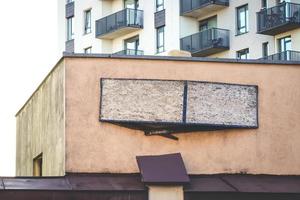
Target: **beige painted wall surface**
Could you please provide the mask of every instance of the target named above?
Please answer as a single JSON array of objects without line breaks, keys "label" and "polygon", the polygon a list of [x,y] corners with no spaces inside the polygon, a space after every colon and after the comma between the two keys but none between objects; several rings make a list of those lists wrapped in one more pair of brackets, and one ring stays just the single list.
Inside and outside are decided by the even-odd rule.
[{"label": "beige painted wall surface", "polygon": [[[183,157],[188,173],[193,174],[234,173],[245,172],[255,174],[300,174],[300,100],[300,67],[292,65],[243,64],[199,62],[118,59],[83,58],[66,58],[66,172],[96,172],[127,173],[138,172],[135,156],[140,155],[150,155],[180,152]],[[112,124],[99,122],[100,78],[140,78],[209,81],[259,85],[259,129],[247,130],[231,130],[177,134],[180,140],[176,141],[157,136],[145,136],[143,132],[120,127]]]},{"label": "beige painted wall surface", "polygon": [[149,200],[183,200],[184,198],[183,186],[148,186],[149,188]]},{"label": "beige painted wall surface", "polygon": [[64,135],[64,125],[65,120],[64,111],[64,98],[65,100],[64,91],[64,62],[60,62],[51,74],[45,80],[22,110],[17,115],[17,145],[16,176],[33,176],[33,159],[40,154],[43,153],[43,176],[63,176],[65,173],[65,163],[64,150],[65,146]]}]

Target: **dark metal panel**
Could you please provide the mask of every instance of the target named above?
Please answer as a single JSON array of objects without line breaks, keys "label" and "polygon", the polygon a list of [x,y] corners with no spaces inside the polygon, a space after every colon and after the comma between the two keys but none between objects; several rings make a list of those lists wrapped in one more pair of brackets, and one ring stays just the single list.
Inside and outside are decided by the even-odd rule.
[{"label": "dark metal panel", "polygon": [[300,61],[300,51],[293,51],[287,50],[289,51],[285,51],[278,53],[265,57],[259,59],[259,60],[263,60],[278,61]]},{"label": "dark metal panel", "polygon": [[258,193],[239,193],[223,192],[219,193],[219,192],[199,193],[187,192],[189,193],[184,193],[184,200],[298,200],[300,199],[300,195],[298,194],[278,194]]},{"label": "dark metal panel", "polygon": [[75,40],[73,38],[72,40],[66,41],[65,45],[66,47],[65,46],[65,51],[70,53],[74,53],[75,44]]},{"label": "dark metal panel", "polygon": [[271,35],[275,35],[289,31],[300,27],[300,4],[286,2],[284,3],[280,3],[279,5],[266,9],[260,10],[262,11],[257,12],[257,32],[261,34]]},{"label": "dark metal panel", "polygon": [[147,192],[113,192],[93,191],[1,191],[0,194],[0,199],[7,200],[147,200],[148,196]]},{"label": "dark metal panel", "polygon": [[4,190],[3,180],[0,178],[0,190]]},{"label": "dark metal panel", "polygon": [[137,156],[137,161],[139,169],[141,173],[142,178],[142,182],[149,184],[176,185],[180,185],[184,184],[189,183],[190,180],[186,170],[180,153],[175,154],[171,154],[155,156]]},{"label": "dark metal panel", "polygon": [[74,1],[67,4],[66,5],[65,11],[66,15],[65,17],[68,18],[74,17],[74,12],[75,6],[74,2]]},{"label": "dark metal panel", "polygon": [[225,29],[213,28],[211,28],[183,38],[181,38],[180,42],[182,50],[191,52],[193,56],[206,56],[218,53],[224,51],[228,50],[230,47],[230,31]]},{"label": "dark metal panel", "polygon": [[154,14],[155,22],[155,28],[158,28],[166,25],[166,13],[165,9],[160,11],[159,11]]},{"label": "dark metal panel", "polygon": [[185,192],[236,192],[236,189],[232,187],[222,180],[219,176],[209,175],[203,175],[199,176],[195,175],[191,175],[190,178],[191,181],[190,184],[186,185],[185,190]]},{"label": "dark metal panel", "polygon": [[199,10],[205,7],[212,5],[218,5],[225,6],[223,7],[229,6],[229,0],[180,0],[180,9],[181,15],[191,12],[195,10]]},{"label": "dark metal panel", "polygon": [[71,190],[71,186],[68,184],[67,180],[63,177],[59,178],[4,178],[3,181],[6,190]]},{"label": "dark metal panel", "polygon": [[127,8],[123,10],[122,10],[110,15],[100,19],[96,21],[96,37],[99,37],[116,31],[126,27],[136,28],[138,29],[143,28],[143,21],[144,21],[143,17],[143,12],[142,10],[132,9]]},{"label": "dark metal panel", "polygon": [[71,173],[66,176],[68,180],[68,181],[71,185],[73,190],[82,190],[95,191],[93,190],[100,191],[146,191],[146,189],[144,185],[140,180],[140,175],[138,174],[73,174]]},{"label": "dark metal panel", "polygon": [[231,185],[238,189],[238,191],[243,192],[258,192],[279,193],[300,193],[300,181],[299,177],[289,176],[279,176],[257,175],[259,176],[251,175],[227,175],[222,177],[222,179]]}]

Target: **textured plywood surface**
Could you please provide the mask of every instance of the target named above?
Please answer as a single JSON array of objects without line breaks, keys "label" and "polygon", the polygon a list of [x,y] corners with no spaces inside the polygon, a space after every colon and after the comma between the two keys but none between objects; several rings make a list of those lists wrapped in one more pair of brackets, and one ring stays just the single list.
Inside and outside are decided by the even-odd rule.
[{"label": "textured plywood surface", "polygon": [[196,82],[189,82],[188,86],[187,111],[187,123],[198,123],[209,124],[226,125],[249,126],[257,126],[257,87],[253,86],[237,85],[212,83]]},{"label": "textured plywood surface", "polygon": [[[126,79],[102,79],[101,114],[101,120],[115,121],[154,122],[170,122],[194,124],[222,125],[248,127],[257,127],[257,87],[255,86],[226,84],[222,83],[216,83],[184,81],[142,80]],[[186,84],[188,89],[184,93],[184,85]],[[187,100],[185,106],[183,95],[185,95]]]},{"label": "textured plywood surface", "polygon": [[64,70],[64,62],[60,62],[48,76],[21,110],[16,117],[17,119],[17,127],[16,172],[17,176],[33,176],[33,159],[40,154],[43,153],[43,163],[42,168],[43,176],[62,176],[65,172],[65,157],[64,153],[65,147],[64,133],[65,121],[65,96],[64,89],[65,91],[64,78],[65,77]]},{"label": "textured plywood surface", "polygon": [[117,120],[129,121],[174,122],[180,122],[182,119],[183,93],[184,83],[181,81],[170,81],[148,80],[102,79],[102,88],[101,111],[101,120],[112,120],[119,121]]}]

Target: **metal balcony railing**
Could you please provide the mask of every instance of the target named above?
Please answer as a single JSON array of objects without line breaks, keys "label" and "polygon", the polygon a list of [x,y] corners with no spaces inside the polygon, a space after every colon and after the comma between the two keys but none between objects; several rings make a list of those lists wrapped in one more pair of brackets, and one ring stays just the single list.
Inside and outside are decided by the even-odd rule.
[{"label": "metal balcony railing", "polygon": [[300,61],[300,53],[299,51],[295,51],[287,50],[289,51],[285,51],[278,53],[265,57],[258,59],[260,60],[264,60],[281,61]]},{"label": "metal balcony railing", "polygon": [[187,13],[192,11],[195,10],[200,9],[204,7],[212,4],[224,6],[228,6],[229,4],[229,0],[180,0],[180,10],[181,14]]},{"label": "metal balcony railing", "polygon": [[187,51],[191,52],[193,56],[205,56],[229,49],[229,30],[216,28],[210,28],[212,29],[205,30],[195,34],[182,38],[180,42],[181,44],[181,49]]},{"label": "metal balcony railing", "polygon": [[144,51],[140,50],[131,49],[128,49],[124,50],[114,53],[114,55],[144,55]]},{"label": "metal balcony railing", "polygon": [[292,29],[300,26],[300,4],[290,3],[282,3],[274,7],[266,9],[264,9],[257,13],[257,32],[262,34],[273,35],[281,33]]},{"label": "metal balcony railing", "polygon": [[143,12],[142,10],[132,9],[126,8],[128,9],[125,9],[105,17],[96,21],[96,37],[98,37],[115,31],[119,29],[121,29],[125,27],[139,28],[143,28]]}]

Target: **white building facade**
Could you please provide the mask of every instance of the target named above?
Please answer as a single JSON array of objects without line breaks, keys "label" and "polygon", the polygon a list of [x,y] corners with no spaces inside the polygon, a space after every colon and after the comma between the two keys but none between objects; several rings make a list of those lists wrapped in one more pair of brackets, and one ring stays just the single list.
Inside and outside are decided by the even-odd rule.
[{"label": "white building facade", "polygon": [[192,56],[203,57],[249,59],[256,59],[263,58],[273,60],[300,60],[300,0],[291,0],[287,1],[275,0],[158,0],[58,0],[59,16],[59,50],[78,53],[101,53],[125,55],[171,55],[174,50],[189,51]]}]

